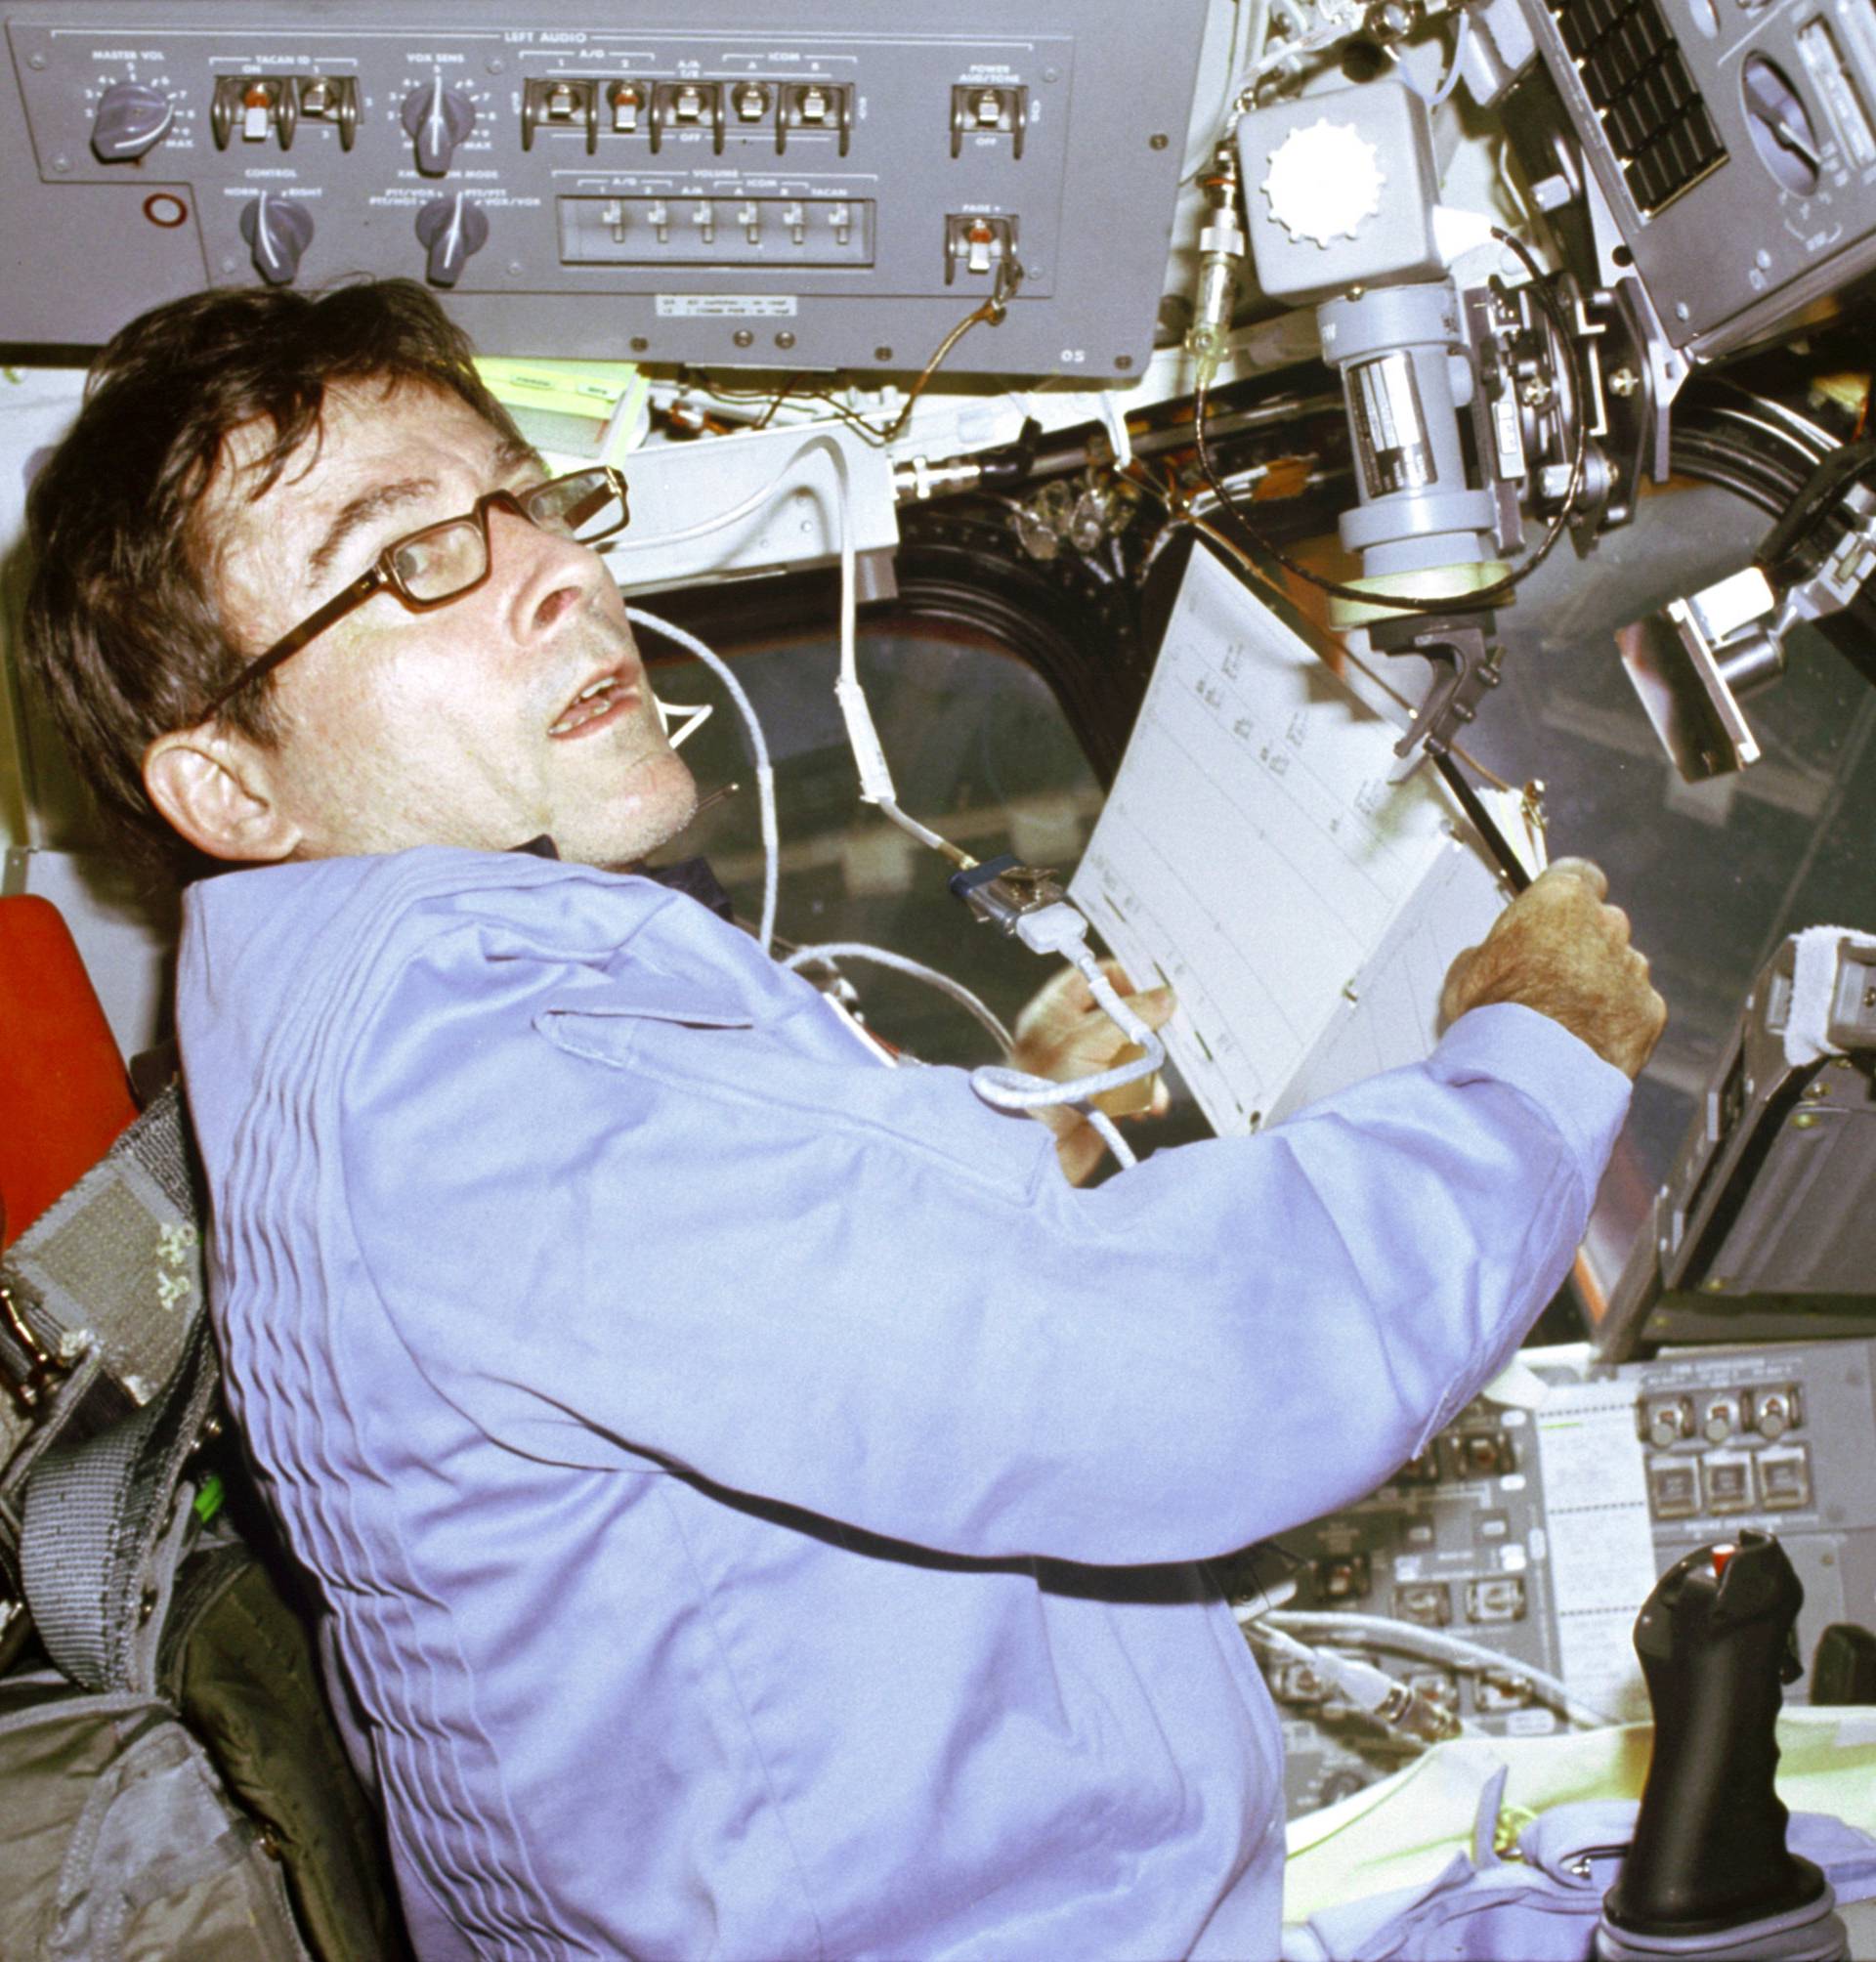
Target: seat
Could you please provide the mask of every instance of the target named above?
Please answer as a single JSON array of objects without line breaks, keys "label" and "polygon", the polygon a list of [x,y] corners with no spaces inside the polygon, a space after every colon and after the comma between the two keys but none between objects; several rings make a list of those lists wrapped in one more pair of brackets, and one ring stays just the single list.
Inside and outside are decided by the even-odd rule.
[{"label": "seat", "polygon": [[99,1160],[137,1113],[122,1057],[64,918],[52,903],[39,896],[0,897],[0,1248],[14,1239]]}]

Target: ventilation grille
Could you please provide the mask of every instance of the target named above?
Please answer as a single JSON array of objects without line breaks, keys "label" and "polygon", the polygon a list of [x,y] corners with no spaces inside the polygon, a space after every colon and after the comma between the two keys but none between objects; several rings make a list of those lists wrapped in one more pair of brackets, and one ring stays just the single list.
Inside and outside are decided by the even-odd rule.
[{"label": "ventilation grille", "polygon": [[1619,159],[1637,207],[1647,215],[1658,211],[1723,161],[1728,153],[1655,0],[1551,0],[1551,10]]}]

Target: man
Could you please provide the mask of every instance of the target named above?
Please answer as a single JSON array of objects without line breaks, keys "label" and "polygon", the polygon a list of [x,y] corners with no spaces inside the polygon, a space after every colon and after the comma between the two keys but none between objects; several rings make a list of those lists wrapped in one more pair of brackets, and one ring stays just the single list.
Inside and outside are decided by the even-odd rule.
[{"label": "man", "polygon": [[[1090,1193],[1069,1187],[1040,1129],[985,1110],[956,1071],[882,1068],[809,988],[691,899],[625,873],[685,825],[692,786],[661,735],[616,588],[580,538],[618,520],[605,484],[551,490],[419,288],[204,296],[147,316],[106,351],[88,406],[33,490],[29,654],[106,804],[146,836],[243,870],[191,887],[177,995],[186,1075],[212,1195],[216,1318],[234,1408],[293,1546],[323,1591],[382,1790],[408,1920],[424,1956],[1274,1955],[1283,1847],[1278,1726],[1232,1618],[1200,1562],[1357,1497],[1408,1457],[1499,1367],[1562,1276],[1662,1007],[1591,867],[1540,879],[1448,982],[1453,1027],[1429,1063],[1358,1087],[1264,1135],[1167,1151]],[[513,849],[547,835],[562,863]]]}]

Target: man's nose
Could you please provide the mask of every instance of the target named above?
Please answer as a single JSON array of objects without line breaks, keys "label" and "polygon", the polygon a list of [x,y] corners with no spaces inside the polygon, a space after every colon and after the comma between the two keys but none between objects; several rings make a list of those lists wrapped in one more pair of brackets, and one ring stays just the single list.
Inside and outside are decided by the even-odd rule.
[{"label": "man's nose", "polygon": [[518,513],[496,505],[490,511],[491,573],[505,603],[515,610],[515,628],[523,636],[538,635],[552,628],[568,609],[580,603],[606,572],[592,550],[564,534],[544,529]]}]

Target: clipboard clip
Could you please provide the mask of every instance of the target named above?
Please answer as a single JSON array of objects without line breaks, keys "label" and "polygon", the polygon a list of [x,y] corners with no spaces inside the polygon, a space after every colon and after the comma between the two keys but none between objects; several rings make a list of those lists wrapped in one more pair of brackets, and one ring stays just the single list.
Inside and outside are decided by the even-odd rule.
[{"label": "clipboard clip", "polygon": [[1446,755],[1459,733],[1475,718],[1478,704],[1501,681],[1500,650],[1486,638],[1492,624],[1489,614],[1460,616],[1413,615],[1372,622],[1368,628],[1371,646],[1389,656],[1418,654],[1432,663],[1435,678],[1416,713],[1414,724],[1395,746],[1395,754],[1405,759],[1419,746],[1435,758]]}]

